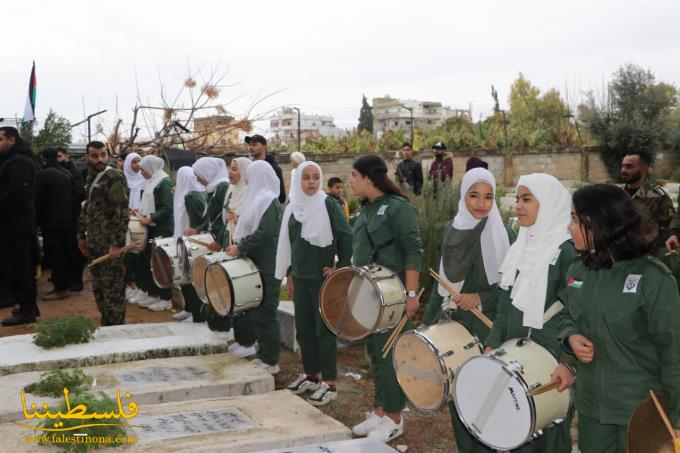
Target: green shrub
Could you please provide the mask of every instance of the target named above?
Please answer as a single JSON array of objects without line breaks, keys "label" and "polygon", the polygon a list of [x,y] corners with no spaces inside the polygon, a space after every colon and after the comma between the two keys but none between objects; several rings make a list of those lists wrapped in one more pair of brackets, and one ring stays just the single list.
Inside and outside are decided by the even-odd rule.
[{"label": "green shrub", "polygon": [[63,395],[64,388],[68,389],[70,393],[77,393],[90,387],[93,381],[92,377],[85,374],[82,369],[75,369],[70,373],[66,370],[59,370],[43,373],[33,393],[39,395],[46,396],[59,397]]},{"label": "green shrub", "polygon": [[36,333],[34,335],[34,342],[36,345],[46,349],[65,346],[69,344],[87,343],[91,340],[96,329],[95,324],[89,319],[81,315],[69,315],[69,316],[51,321],[42,321],[35,324],[33,329]]}]

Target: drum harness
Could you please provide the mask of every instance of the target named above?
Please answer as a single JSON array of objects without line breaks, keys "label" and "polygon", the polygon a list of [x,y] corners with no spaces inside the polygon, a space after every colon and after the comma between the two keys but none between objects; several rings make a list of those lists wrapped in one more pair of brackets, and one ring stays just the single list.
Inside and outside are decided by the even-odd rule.
[{"label": "drum harness", "polygon": [[372,266],[376,264],[380,250],[385,248],[392,244],[395,240],[392,238],[384,243],[385,244],[376,245],[368,230],[368,223],[366,215],[363,220],[362,227],[365,232],[370,245],[372,249],[368,259],[368,267]]}]

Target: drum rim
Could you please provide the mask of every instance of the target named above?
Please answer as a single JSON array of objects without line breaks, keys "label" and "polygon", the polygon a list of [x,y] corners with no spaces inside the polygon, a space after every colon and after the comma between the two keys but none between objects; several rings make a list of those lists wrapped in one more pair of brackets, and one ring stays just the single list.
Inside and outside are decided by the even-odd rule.
[{"label": "drum rim", "polygon": [[[328,324],[324,315],[323,306],[321,302],[321,298],[328,283],[333,275],[340,272],[355,271],[359,274],[369,272],[370,267],[380,267],[390,269],[385,266],[375,265],[358,266],[350,265],[335,270],[326,277],[320,289],[320,297],[319,310],[324,323],[336,336],[349,341],[359,341],[366,338],[371,335],[379,333],[376,328],[382,318],[385,307],[385,301],[384,296],[377,286],[373,279],[369,279],[374,288],[379,295],[381,301],[379,314],[373,326],[369,329],[367,329],[367,333],[358,337],[348,338],[340,334],[339,330],[336,329]],[[402,283],[402,291],[405,297],[405,291]]]},{"label": "drum rim", "polygon": [[[194,264],[199,258],[203,258],[207,260],[211,258],[207,255],[211,255],[214,253],[220,253],[218,252],[210,252],[196,257],[196,260],[190,260],[191,271],[191,275],[190,277],[191,283],[194,288],[196,292],[197,297],[205,304],[209,304],[209,300],[204,300],[201,296],[201,292],[194,283],[193,275],[194,273]],[[210,265],[215,263],[211,260],[206,267],[206,269],[203,274],[203,278],[205,282],[205,273]],[[206,291],[206,299],[208,298],[207,293],[207,288]]]},{"label": "drum rim", "polygon": [[486,446],[498,450],[513,450],[527,443],[538,430],[535,429],[537,420],[534,398],[528,395],[529,387],[523,377],[515,370],[508,370],[506,366],[510,365],[491,353],[481,355],[469,358],[460,365],[459,369],[472,360],[483,358],[498,362],[503,366],[503,370],[519,378],[519,382],[524,391],[523,394],[529,402],[530,416],[530,431],[524,441],[512,447],[493,445],[486,441],[482,440],[480,436],[472,429],[467,421],[462,417],[457,398],[457,394],[455,390],[457,388],[459,373],[455,374],[453,388],[454,386],[453,398],[454,404],[458,417],[471,435]]},{"label": "drum rim", "polygon": [[223,261],[214,261],[207,266],[205,270],[204,281],[205,279],[205,289],[206,297],[208,300],[208,304],[210,305],[217,315],[223,318],[228,318],[233,314],[235,306],[235,302],[233,287],[230,285],[228,285],[230,294],[231,302],[229,311],[224,315],[218,312],[211,300],[207,288],[207,276],[209,269],[213,266],[218,266],[222,272],[226,274],[227,279],[230,279],[224,268],[220,265]]},{"label": "drum rim", "polygon": [[[187,237],[192,237],[204,235],[209,233],[198,233],[200,234],[184,236],[184,235],[178,237],[176,243],[177,249],[178,247],[177,253],[178,257],[180,254],[179,252],[180,242],[183,247],[185,251],[185,254],[189,263],[189,275],[185,275],[183,269],[182,263],[180,263],[180,271],[187,279],[191,280],[191,273],[193,262],[193,258],[191,253],[186,253],[190,248],[187,242],[191,242],[186,240]],[[215,253],[208,249],[210,251],[207,253]],[[198,255],[199,257],[204,255]]]},{"label": "drum rim", "polygon": [[[150,264],[151,272],[152,279],[157,286],[162,289],[171,289],[173,286],[175,281],[174,272],[174,265],[172,257],[165,251],[164,246],[156,246],[153,250]],[[172,267],[171,271],[172,275],[170,285],[164,286],[158,282],[156,276],[154,272],[153,261],[154,263],[154,257],[156,253],[162,253],[166,255],[170,261]]]}]

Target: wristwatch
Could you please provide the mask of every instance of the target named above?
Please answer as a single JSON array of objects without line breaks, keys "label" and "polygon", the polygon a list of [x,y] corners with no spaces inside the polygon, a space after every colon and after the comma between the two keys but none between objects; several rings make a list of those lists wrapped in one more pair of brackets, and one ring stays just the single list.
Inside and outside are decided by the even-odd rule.
[{"label": "wristwatch", "polygon": [[417,296],[417,295],[416,291],[412,290],[411,291],[407,291],[407,295],[409,298],[413,298]]}]

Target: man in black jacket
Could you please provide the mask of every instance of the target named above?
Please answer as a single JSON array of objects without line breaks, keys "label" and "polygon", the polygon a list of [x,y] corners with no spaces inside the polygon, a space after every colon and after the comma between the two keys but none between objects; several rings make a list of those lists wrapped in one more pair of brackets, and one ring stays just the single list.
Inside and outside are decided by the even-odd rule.
[{"label": "man in black jacket", "polygon": [[403,157],[403,161],[398,164],[396,171],[396,179],[402,187],[411,189],[415,195],[420,195],[423,183],[423,177],[422,168],[420,163],[412,159],[413,154],[413,150],[410,143],[404,143],[402,147]]},{"label": "man in black jacket", "polygon": [[249,146],[250,154],[252,161],[261,160],[266,160],[272,167],[280,181],[280,191],[279,200],[281,204],[284,204],[286,200],[286,191],[282,171],[273,155],[267,153],[267,140],[261,135],[256,134],[256,135],[245,137],[245,141]]},{"label": "man in black jacket", "polygon": [[36,214],[35,207],[35,186],[36,182],[35,171],[31,149],[20,137],[16,127],[0,127],[0,214],[0,251],[0,273],[4,274],[14,301],[19,304],[19,311],[13,316],[2,321],[2,326],[10,326],[35,322],[38,313],[36,298],[34,243]]},{"label": "man in black jacket", "polygon": [[83,283],[82,276],[86,260],[78,248],[77,237],[77,227],[83,201],[85,200],[86,194],[85,189],[84,172],[77,168],[71,160],[66,149],[62,147],[57,147],[58,156],[57,158],[60,165],[70,173],[73,186],[73,195],[72,199],[73,209],[73,220],[69,238],[70,244],[67,250],[68,267],[70,278],[70,291],[83,291]]}]

